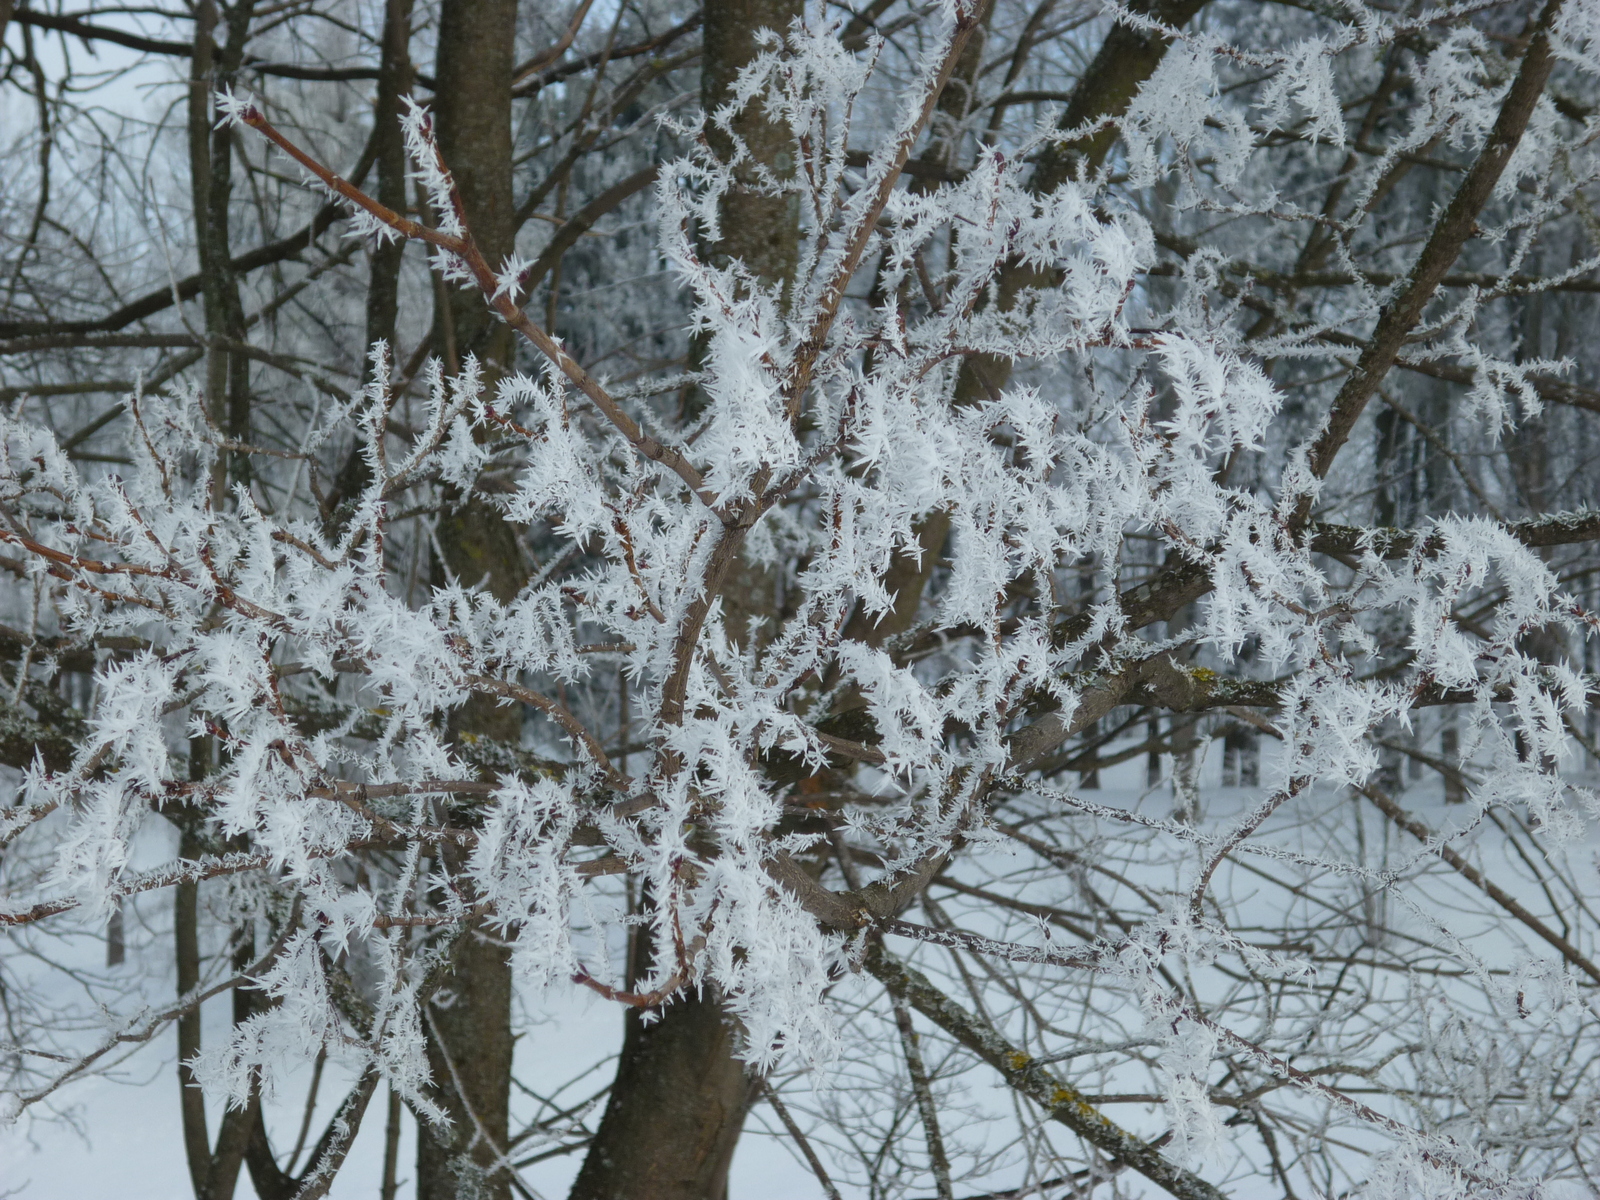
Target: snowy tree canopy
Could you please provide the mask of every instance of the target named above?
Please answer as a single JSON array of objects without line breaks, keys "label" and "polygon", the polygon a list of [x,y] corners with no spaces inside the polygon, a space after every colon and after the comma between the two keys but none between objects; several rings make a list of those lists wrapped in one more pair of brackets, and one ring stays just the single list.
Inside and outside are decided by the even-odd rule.
[{"label": "snowy tree canopy", "polygon": [[[447,96],[393,92],[391,163],[371,187],[334,166],[328,105],[248,68],[299,53],[246,6],[224,6],[197,151],[343,233],[295,268],[306,302],[245,290],[197,220],[202,302],[144,314],[194,357],[160,373],[14,283],[71,247],[18,245],[0,347],[24,371],[0,415],[0,543],[8,576],[0,737],[15,793],[0,813],[0,924],[41,960],[3,970],[7,1121],[70,1099],[70,1085],[234,991],[228,1035],[184,1042],[183,1078],[252,1120],[307,1063],[333,1062],[354,1083],[288,1194],[323,1195],[380,1086],[438,1129],[461,1128],[466,1094],[435,1013],[469,1003],[462,946],[503,946],[521,1014],[586,988],[650,1031],[692,1001],[715,1003],[752,1092],[804,1098],[779,1126],[838,1194],[952,1196],[953,1178],[1047,1194],[1558,1196],[1591,1180],[1600,1040],[1593,661],[1600,627],[1592,295],[1600,261],[1594,12],[1585,4],[938,3],[808,8],[758,35],[716,93],[660,40],[689,13],[578,7],[539,33],[515,199],[549,218],[502,235],[468,168],[453,174]],[[55,1003],[48,946],[102,933],[137,908],[166,931],[142,973],[84,975],[78,1009]],[[356,266],[392,252],[405,308],[367,345]],[[952,1079],[1006,1083],[1017,1106],[965,1138]],[[131,364],[115,410],[65,407],[95,353]],[[481,1121],[465,1159],[505,1188],[518,1150]],[[605,80],[610,51],[655,39],[653,75]],[[877,1137],[899,1166],[864,1167],[847,1146]]]}]

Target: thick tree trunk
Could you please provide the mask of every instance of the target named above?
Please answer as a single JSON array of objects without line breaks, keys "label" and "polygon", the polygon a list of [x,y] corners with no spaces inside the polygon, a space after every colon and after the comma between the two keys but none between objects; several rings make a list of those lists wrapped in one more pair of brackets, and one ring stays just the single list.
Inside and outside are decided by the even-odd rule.
[{"label": "thick tree trunk", "polygon": [[[764,286],[780,285],[785,305],[793,285],[799,246],[799,197],[763,195],[754,185],[757,173],[749,162],[735,170],[735,185],[719,199],[718,239],[703,238],[700,253],[714,262],[741,261]],[[702,35],[703,42],[701,96],[703,110],[710,116],[729,101],[740,70],[758,55],[757,34],[762,28],[785,34],[804,6],[796,0],[730,0],[706,6]],[[791,130],[766,120],[759,100],[733,114],[730,131],[708,124],[706,139],[712,150],[725,161],[736,156],[736,143],[742,143],[754,161],[781,178],[795,170]],[[699,388],[690,387],[684,396],[684,417],[692,419],[702,411],[708,399]],[[690,344],[690,366],[699,369],[707,346],[699,337]],[[725,603],[736,602],[747,589],[744,585],[729,588]],[[743,612],[728,624],[735,634],[743,634]]]},{"label": "thick tree trunk", "polygon": [[[736,1031],[713,994],[682,996],[656,1013],[649,1024],[637,1010],[626,1012],[623,1050],[605,1114],[572,1191],[572,1200],[723,1200],[727,1192],[727,1175],[755,1083],[736,1054]],[[785,304],[793,285],[799,246],[799,212],[794,197],[762,195],[750,186],[747,172],[720,202],[720,240],[702,247],[714,260],[740,259],[764,286],[780,286]],[[756,33],[763,28],[785,33],[804,8],[798,0],[735,0],[705,6],[702,105],[709,114],[728,101],[739,70],[757,54]],[[777,582],[770,571],[743,562],[735,567],[723,592],[724,615],[732,635],[742,639],[752,618],[770,617],[778,605]],[[731,128],[755,158],[781,177],[794,169],[791,131],[767,121],[758,102],[736,113]],[[731,156],[733,140],[717,129],[707,136],[717,153]],[[696,388],[685,399],[686,412],[698,411],[705,398]],[[691,347],[691,360],[698,363],[703,347]]]},{"label": "thick tree trunk", "polygon": [[[453,1200],[460,1194],[510,1200],[510,1172],[495,1166],[507,1148],[513,1041],[511,1031],[512,977],[505,947],[474,926],[456,942],[452,976],[428,1007],[428,1056],[437,1096],[452,1118],[449,1130],[418,1123],[417,1200]],[[457,183],[472,232],[488,259],[497,265],[511,250],[513,240],[511,94],[516,25],[515,0],[454,0],[443,6],[439,34],[435,113],[440,150]],[[474,498],[441,517],[436,534],[444,555],[443,567],[465,586],[483,585],[502,602],[517,594],[528,574],[511,528]],[[474,354],[494,373],[509,364],[510,343],[506,327],[490,319],[479,295],[456,291],[442,296],[435,320],[448,336],[436,336],[435,344]],[[450,728],[457,737],[520,743],[522,714],[515,708],[472,702],[457,714]]]},{"label": "thick tree trunk", "polygon": [[[439,145],[460,192],[471,230],[486,259],[497,269],[512,249],[515,232],[515,208],[513,199],[511,85],[515,52],[516,6],[514,0],[453,0],[442,7],[436,66],[437,86],[434,110]],[[451,288],[439,320],[449,319],[450,338],[436,340],[436,346],[453,345],[460,357],[473,352],[481,360],[507,365],[512,341],[509,328],[492,316],[476,289]]]},{"label": "thick tree trunk", "polygon": [[571,1193],[571,1200],[725,1200],[728,1170],[752,1094],[753,1080],[735,1054],[735,1034],[717,999],[709,994],[682,996],[662,1011],[659,1020],[647,1026],[638,1009],[626,1012],[623,1050],[606,1111]]},{"label": "thick tree trunk", "polygon": [[437,1097],[451,1115],[452,1125],[447,1131],[418,1122],[417,1200],[453,1200],[464,1194],[491,1200],[508,1200],[511,1194],[508,1172],[493,1166],[507,1148],[512,1044],[511,1028],[512,973],[503,947],[476,927],[467,931],[456,944],[451,978],[427,1007],[427,1055]]},{"label": "thick tree trunk", "polygon": [[[753,186],[755,171],[747,166],[736,173],[736,186],[723,196],[719,205],[720,238],[701,247],[714,262],[741,261],[765,287],[779,286],[784,305],[790,300],[799,252],[799,197],[764,195]],[[702,107],[710,115],[729,101],[740,70],[758,54],[757,31],[768,29],[784,35],[804,7],[795,0],[740,0],[707,6],[703,30]],[[759,100],[738,111],[731,121],[732,136],[713,126],[706,138],[719,157],[733,158],[738,139],[757,162],[782,179],[795,170],[792,132],[786,125],[767,121]],[[781,579],[773,569],[742,562],[734,566],[723,594],[724,621],[733,639],[744,641],[753,621],[769,620],[779,611]],[[695,388],[685,410],[697,413],[705,398]],[[699,365],[705,348],[699,340],[691,348],[691,361]]]},{"label": "thick tree trunk", "polygon": [[[720,239],[708,247],[718,259],[739,259],[766,284],[791,285],[798,253],[798,197],[762,195],[749,186],[755,172],[745,169],[736,175],[737,186],[723,198],[720,208]],[[757,55],[756,33],[763,28],[786,34],[791,22],[802,14],[803,5],[793,0],[734,0],[706,6],[703,34],[702,105],[709,115],[729,101],[739,71]],[[794,171],[792,134],[786,125],[767,122],[759,102],[747,105],[732,118],[732,134],[748,148],[752,158],[782,178]],[[707,140],[720,157],[732,157],[733,139],[716,127],[708,129]]]}]

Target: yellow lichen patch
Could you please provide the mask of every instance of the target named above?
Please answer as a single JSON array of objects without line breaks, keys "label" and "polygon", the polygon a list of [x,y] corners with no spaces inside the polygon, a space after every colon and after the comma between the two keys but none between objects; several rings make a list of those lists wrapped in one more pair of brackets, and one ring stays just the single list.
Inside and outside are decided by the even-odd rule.
[{"label": "yellow lichen patch", "polygon": [[1059,1107],[1075,1102],[1077,1098],[1075,1093],[1066,1087],[1058,1087],[1051,1093],[1050,1102],[1053,1107]]},{"label": "yellow lichen patch", "polygon": [[1017,1071],[1025,1070],[1030,1064],[1032,1060],[1030,1055],[1020,1051],[1013,1051],[1005,1057],[1010,1070]]},{"label": "yellow lichen patch", "polygon": [[1204,685],[1209,685],[1217,679],[1217,673],[1212,669],[1201,667],[1189,668],[1190,677],[1198,683]]}]

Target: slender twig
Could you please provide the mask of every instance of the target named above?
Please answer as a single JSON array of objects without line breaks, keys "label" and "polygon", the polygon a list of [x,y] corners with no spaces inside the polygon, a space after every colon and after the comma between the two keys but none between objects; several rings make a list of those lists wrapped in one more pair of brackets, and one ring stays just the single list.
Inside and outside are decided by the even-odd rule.
[{"label": "slender twig", "polygon": [[718,497],[706,489],[701,474],[682,454],[646,433],[602,385],[515,302],[485,259],[465,222],[460,237],[424,225],[393,211],[333,172],[278,131],[254,105],[238,107],[238,120],[263,135],[340,197],[407,239],[424,242],[460,259],[492,310],[539,351],[585,395],[639,454],[672,470],[711,510],[720,511]]},{"label": "slender twig", "polygon": [[904,995],[891,993],[892,1006],[924,1134],[939,1200],[953,1200],[953,1191],[948,1157],[938,1119],[938,1112],[915,1028]]},{"label": "slender twig", "polygon": [[841,1200],[840,1195],[823,1164],[803,1132],[779,1097],[769,1080],[762,1078],[760,1085],[762,1093],[777,1115],[817,1178],[828,1200]]}]

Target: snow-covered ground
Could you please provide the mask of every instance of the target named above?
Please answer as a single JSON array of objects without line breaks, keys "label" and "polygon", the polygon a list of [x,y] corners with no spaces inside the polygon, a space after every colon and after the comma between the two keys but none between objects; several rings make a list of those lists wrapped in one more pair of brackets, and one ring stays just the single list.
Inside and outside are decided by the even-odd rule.
[{"label": "snow-covered ground", "polygon": [[[181,1200],[191,1194],[183,1157],[175,1071],[175,1035],[170,1032],[130,1062],[118,1078],[92,1077],[68,1088],[65,1119],[31,1120],[0,1132],[0,1197],[22,1200]],[[530,1083],[566,1081],[597,1061],[620,1038],[620,1011],[573,993],[569,1005],[519,1043],[519,1075]],[[733,1196],[750,1200],[816,1200],[817,1182],[777,1139],[761,1134],[762,1113],[755,1115],[740,1145],[730,1179]],[[378,1194],[384,1147],[384,1097],[379,1093],[331,1194],[331,1200],[370,1200]],[[562,1198],[582,1159],[579,1153],[533,1165],[522,1172],[524,1183],[540,1197]],[[413,1198],[414,1126],[408,1113],[402,1119],[399,1197]],[[325,1122],[349,1081],[328,1072],[313,1128]],[[275,1126],[297,1120],[303,1091],[287,1087]],[[254,1198],[247,1173],[241,1173],[238,1200]],[[226,1005],[216,1005],[221,1035]],[[595,1077],[603,1082],[608,1065]]]}]

